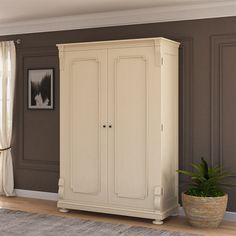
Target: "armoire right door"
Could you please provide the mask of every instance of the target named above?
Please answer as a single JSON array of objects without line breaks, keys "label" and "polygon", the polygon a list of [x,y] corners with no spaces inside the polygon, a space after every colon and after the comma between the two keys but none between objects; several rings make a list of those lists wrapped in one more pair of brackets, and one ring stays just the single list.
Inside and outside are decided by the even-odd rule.
[{"label": "armoire right door", "polygon": [[127,48],[108,49],[108,121],[109,125],[108,134],[108,199],[109,203],[119,206],[123,206],[131,208],[153,209],[154,190],[156,186],[160,186],[160,146],[161,118],[160,113],[161,109],[160,92],[160,85],[161,81],[160,70],[160,65],[157,65],[154,47],[129,47]]}]

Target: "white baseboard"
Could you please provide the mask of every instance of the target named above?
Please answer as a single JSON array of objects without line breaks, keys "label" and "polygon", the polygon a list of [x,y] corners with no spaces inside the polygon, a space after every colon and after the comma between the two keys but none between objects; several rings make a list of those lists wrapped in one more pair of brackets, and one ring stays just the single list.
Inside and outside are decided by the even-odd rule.
[{"label": "white baseboard", "polygon": [[23,197],[39,199],[48,200],[57,201],[58,199],[58,194],[56,193],[47,192],[37,191],[27,190],[19,189],[15,189],[16,196]]},{"label": "white baseboard", "polygon": [[[232,212],[226,211],[224,218],[224,220],[231,221],[236,221],[236,212]],[[184,210],[183,207],[179,207],[179,215],[181,216],[185,216]]]},{"label": "white baseboard", "polygon": [[[57,193],[45,192],[37,191],[25,190],[19,189],[15,189],[16,195],[16,196],[23,197],[39,199],[48,200],[57,201],[58,199],[58,195]],[[236,221],[236,212],[230,212],[228,211],[225,213],[224,220],[231,221]],[[178,214],[182,216],[185,216],[184,209],[183,211],[183,207],[179,207],[179,212]]]}]

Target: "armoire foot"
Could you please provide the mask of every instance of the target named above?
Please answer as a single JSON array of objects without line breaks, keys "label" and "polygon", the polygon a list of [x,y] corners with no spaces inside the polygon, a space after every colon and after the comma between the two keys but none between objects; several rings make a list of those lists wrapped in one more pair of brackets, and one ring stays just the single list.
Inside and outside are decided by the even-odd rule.
[{"label": "armoire foot", "polygon": [[161,220],[156,219],[156,221],[155,219],[152,223],[156,225],[162,225],[164,222]]},{"label": "armoire foot", "polygon": [[64,213],[68,213],[70,211],[68,209],[64,208],[59,208],[59,212]]}]

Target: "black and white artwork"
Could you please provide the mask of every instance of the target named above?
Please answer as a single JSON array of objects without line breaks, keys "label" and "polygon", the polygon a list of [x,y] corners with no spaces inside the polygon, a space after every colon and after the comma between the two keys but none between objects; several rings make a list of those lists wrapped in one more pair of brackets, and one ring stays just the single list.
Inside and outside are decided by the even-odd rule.
[{"label": "black and white artwork", "polygon": [[54,69],[29,69],[28,72],[28,108],[31,109],[53,109],[54,107],[54,102],[53,100],[54,96],[53,92],[54,92],[53,86],[55,85],[53,84],[54,78]]}]

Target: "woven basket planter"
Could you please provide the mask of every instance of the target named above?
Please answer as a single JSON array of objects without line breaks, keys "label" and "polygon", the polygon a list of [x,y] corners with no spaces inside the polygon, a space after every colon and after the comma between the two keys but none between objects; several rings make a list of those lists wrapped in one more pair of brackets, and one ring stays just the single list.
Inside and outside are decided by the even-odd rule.
[{"label": "woven basket planter", "polygon": [[217,228],[223,219],[226,209],[228,199],[228,195],[226,193],[224,196],[220,197],[199,197],[188,195],[184,193],[182,193],[182,201],[184,210],[188,221],[192,226],[206,228]]}]

